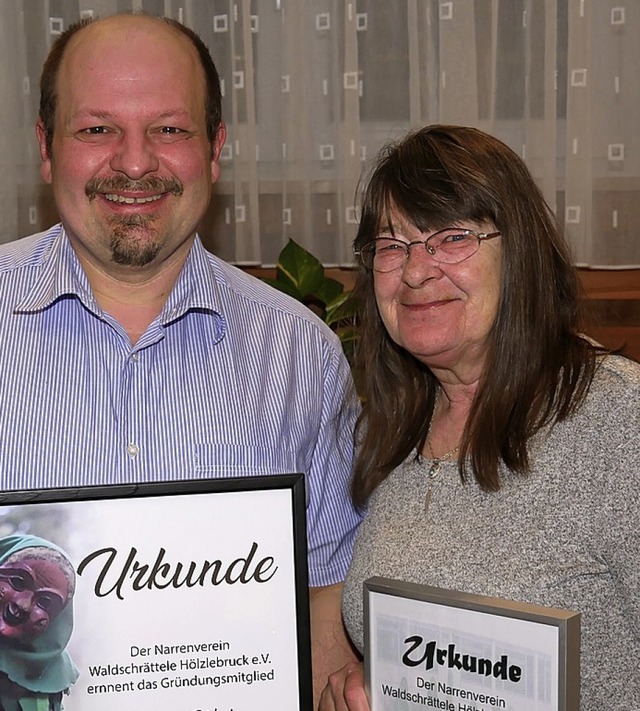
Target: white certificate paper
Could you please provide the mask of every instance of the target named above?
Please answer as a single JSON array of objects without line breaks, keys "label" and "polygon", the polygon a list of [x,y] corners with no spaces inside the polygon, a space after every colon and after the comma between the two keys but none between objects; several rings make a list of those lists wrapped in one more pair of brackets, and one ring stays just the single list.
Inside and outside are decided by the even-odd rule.
[{"label": "white certificate paper", "polygon": [[579,614],[380,578],[373,578],[365,582],[365,670],[372,711],[386,711],[398,709],[440,709],[447,711],[579,711]]}]

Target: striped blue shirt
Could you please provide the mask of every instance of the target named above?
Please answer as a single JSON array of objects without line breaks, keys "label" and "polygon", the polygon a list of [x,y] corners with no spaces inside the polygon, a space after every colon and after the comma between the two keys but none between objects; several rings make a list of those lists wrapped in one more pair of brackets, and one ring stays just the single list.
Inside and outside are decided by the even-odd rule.
[{"label": "striped blue shirt", "polygon": [[322,586],[344,579],[359,518],[349,501],[348,486],[353,454],[352,429],[357,407],[352,391],[350,372],[336,337],[306,307],[208,253],[197,238],[164,309],[133,347],[123,328],[98,306],[79,262],[60,224],[46,231],[0,247],[0,490],[12,490],[297,472],[306,474],[310,585]]}]

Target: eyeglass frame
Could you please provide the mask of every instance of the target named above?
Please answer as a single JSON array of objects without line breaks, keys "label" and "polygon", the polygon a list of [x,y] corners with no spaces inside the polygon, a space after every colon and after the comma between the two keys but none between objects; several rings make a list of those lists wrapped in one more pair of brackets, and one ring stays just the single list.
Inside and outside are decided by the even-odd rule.
[{"label": "eyeglass frame", "polygon": [[[501,235],[500,231],[488,233],[483,233],[467,228],[459,228],[455,227],[447,227],[437,231],[424,240],[415,240],[410,242],[406,242],[393,237],[378,237],[368,242],[359,249],[354,251],[354,255],[359,258],[365,268],[378,273],[390,273],[399,269],[404,268],[409,258],[411,247],[420,244],[424,245],[426,252],[439,263],[450,264],[459,264],[476,254],[482,241],[494,238]],[[429,248],[429,241],[441,233],[458,229],[462,233],[475,236],[478,242],[478,247],[475,251],[458,261],[452,262],[444,262],[436,257],[437,251],[434,247]],[[361,253],[370,245],[374,245],[377,241],[382,240],[392,240],[403,246],[405,256],[402,264],[387,271],[381,271],[373,268],[373,262],[371,268],[366,264]],[[375,259],[375,250],[372,255]]]}]

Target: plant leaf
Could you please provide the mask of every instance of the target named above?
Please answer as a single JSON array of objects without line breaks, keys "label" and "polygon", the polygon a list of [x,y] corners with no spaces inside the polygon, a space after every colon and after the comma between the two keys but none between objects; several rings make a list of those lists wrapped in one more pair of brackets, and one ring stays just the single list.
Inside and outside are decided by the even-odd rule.
[{"label": "plant leaf", "polygon": [[352,293],[348,291],[340,294],[332,301],[326,305],[325,324],[330,325],[352,317],[355,313],[356,307],[355,302],[350,298]]},{"label": "plant leaf", "polygon": [[327,307],[331,303],[343,293],[344,287],[342,283],[329,277],[324,277],[324,278],[319,288],[315,290],[314,295],[324,303]]},{"label": "plant leaf", "polygon": [[295,242],[290,239],[280,253],[277,268],[277,278],[296,288],[300,300],[307,295],[314,294],[322,285],[324,278],[324,268],[320,261],[310,253]]}]

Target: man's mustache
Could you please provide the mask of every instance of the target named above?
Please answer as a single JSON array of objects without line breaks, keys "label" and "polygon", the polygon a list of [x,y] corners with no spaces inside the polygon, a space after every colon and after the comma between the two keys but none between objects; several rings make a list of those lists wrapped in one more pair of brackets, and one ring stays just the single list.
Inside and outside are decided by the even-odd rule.
[{"label": "man's mustache", "polygon": [[184,187],[181,181],[176,178],[149,177],[136,181],[121,177],[115,177],[107,178],[94,178],[88,181],[85,187],[85,193],[91,201],[99,194],[123,192],[158,193],[168,193],[179,196],[183,193]]}]

